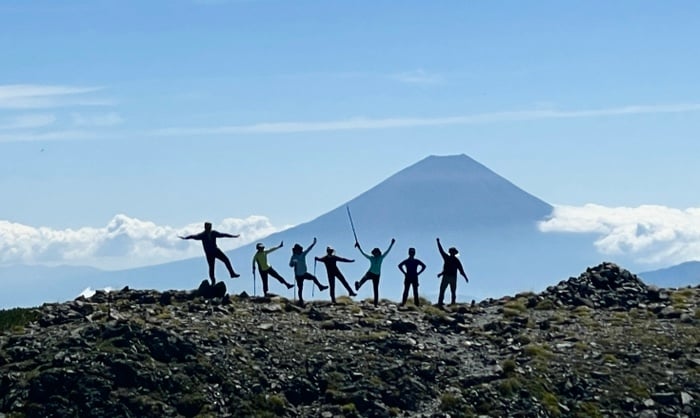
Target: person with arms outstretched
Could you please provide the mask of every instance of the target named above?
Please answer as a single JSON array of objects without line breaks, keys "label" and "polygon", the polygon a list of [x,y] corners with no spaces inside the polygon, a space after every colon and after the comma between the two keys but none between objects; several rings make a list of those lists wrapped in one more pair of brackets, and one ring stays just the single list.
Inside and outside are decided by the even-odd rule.
[{"label": "person with arms outstretched", "polygon": [[446,290],[449,285],[451,292],[451,303],[453,306],[456,302],[456,296],[457,274],[459,272],[468,284],[469,280],[465,273],[461,262],[458,257],[459,251],[454,247],[449,248],[448,252],[445,252],[442,246],[439,238],[437,238],[437,245],[444,262],[443,271],[438,276],[438,277],[442,276],[439,293],[438,302],[439,307],[443,307],[444,295]]},{"label": "person with arms outstretched", "polygon": [[278,246],[265,250],[265,247],[263,243],[258,243],[256,246],[256,252],[253,258],[252,266],[253,276],[255,276],[256,264],[259,270],[261,279],[262,280],[264,296],[268,296],[268,275],[276,279],[283,284],[289,289],[293,287],[293,284],[286,281],[268,262],[267,255],[276,250],[283,247],[283,241]]},{"label": "person with arms outstretched", "polygon": [[373,284],[374,297],[373,302],[375,307],[378,306],[379,283],[381,272],[381,266],[384,259],[388,254],[392,248],[395,242],[395,238],[392,238],[390,245],[383,254],[379,248],[375,248],[371,251],[371,255],[365,253],[358,242],[356,241],[355,246],[365,258],[367,258],[370,262],[370,268],[360,280],[355,282],[355,289],[357,292],[366,281],[371,280]]},{"label": "person with arms outstretched", "polygon": [[241,235],[234,235],[226,233],[222,233],[212,229],[212,224],[209,222],[204,222],[204,229],[201,233],[185,236],[179,236],[179,238],[186,240],[197,240],[202,241],[202,245],[204,250],[209,269],[209,277],[213,286],[216,282],[215,275],[215,260],[218,259],[224,263],[229,273],[231,278],[236,278],[241,276],[235,272],[228,257],[218,247],[216,243],[216,238],[237,238]]},{"label": "person with arms outstretched", "polygon": [[319,261],[325,264],[327,272],[328,280],[328,284],[330,288],[330,295],[332,303],[336,304],[335,293],[335,279],[337,278],[346,289],[351,297],[356,296],[356,294],[350,287],[345,278],[337,266],[337,262],[354,262],[355,260],[348,259],[335,255],[335,252],[333,248],[329,246],[326,250],[326,255],[322,257],[315,257],[315,261]]},{"label": "person with arms outstretched", "polygon": [[302,246],[299,243],[295,244],[292,250],[292,255],[290,259],[289,265],[294,268],[294,272],[298,290],[299,303],[302,307],[304,305],[303,296],[303,286],[304,280],[311,280],[316,284],[320,291],[325,291],[328,287],[321,284],[316,277],[307,271],[306,256],[310,250],[314,247],[317,241],[315,237],[314,238],[312,244],[304,251]]},{"label": "person with arms outstretched", "polygon": [[402,261],[398,266],[399,270],[404,274],[404,289],[400,306],[405,306],[409,292],[409,287],[413,288],[414,303],[416,307],[420,305],[418,293],[418,276],[426,269],[426,265],[420,260],[414,257],[416,252],[415,248],[409,248],[408,253],[408,258]]}]

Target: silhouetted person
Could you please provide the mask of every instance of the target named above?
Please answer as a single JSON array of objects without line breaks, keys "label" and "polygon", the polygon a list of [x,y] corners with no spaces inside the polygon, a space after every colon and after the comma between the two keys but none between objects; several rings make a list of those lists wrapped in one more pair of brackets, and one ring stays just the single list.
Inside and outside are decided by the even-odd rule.
[{"label": "silhouetted person", "polygon": [[469,282],[468,278],[465,273],[461,262],[458,258],[458,250],[454,247],[449,248],[448,253],[445,252],[442,246],[439,238],[437,238],[437,245],[444,262],[442,274],[441,272],[438,277],[442,276],[439,293],[438,302],[438,306],[443,307],[444,294],[449,285],[451,292],[451,304],[456,304],[456,294],[457,274],[458,272],[463,276],[467,283]]},{"label": "silhouetted person", "polygon": [[295,277],[298,288],[299,305],[304,305],[303,296],[303,286],[304,280],[311,280],[316,284],[320,291],[325,291],[328,287],[321,284],[316,277],[307,271],[306,256],[310,250],[314,247],[317,241],[315,236],[312,243],[305,252],[300,244],[295,244],[292,250],[292,255],[290,259],[289,265],[294,268]]},{"label": "silhouetted person", "polygon": [[289,289],[293,287],[293,284],[286,281],[272,266],[268,264],[267,255],[272,252],[284,246],[282,241],[278,246],[265,250],[265,245],[259,242],[256,246],[256,252],[253,258],[252,270],[255,277],[256,263],[258,267],[263,286],[264,296],[268,296],[268,275],[276,279],[283,284]]},{"label": "silhouetted person", "polygon": [[355,260],[343,258],[336,255],[334,249],[329,246],[326,250],[327,254],[322,257],[315,257],[315,260],[324,263],[327,271],[328,278],[328,282],[330,289],[330,294],[332,303],[336,304],[335,293],[335,279],[337,278],[340,282],[347,290],[350,296],[356,296],[356,293],[351,288],[337,266],[337,262],[354,262]]},{"label": "silhouetted person", "polygon": [[408,258],[402,261],[398,266],[399,270],[405,275],[404,284],[404,289],[402,299],[400,306],[404,306],[408,298],[409,288],[412,287],[413,289],[414,302],[415,306],[419,306],[418,285],[419,287],[418,276],[426,269],[426,265],[420,260],[415,257],[415,248],[409,248],[408,253]]},{"label": "silhouetted person", "polygon": [[388,254],[392,248],[396,240],[392,238],[391,243],[383,255],[379,248],[375,248],[371,251],[371,255],[366,254],[361,248],[359,242],[355,242],[355,246],[360,251],[362,255],[370,261],[370,268],[360,280],[355,282],[355,288],[357,292],[365,282],[372,279],[374,296],[374,307],[378,306],[378,299],[379,283],[381,272],[381,266],[384,259]]},{"label": "silhouetted person", "polygon": [[184,236],[179,236],[179,238],[187,240],[192,239],[201,241],[209,268],[209,277],[213,286],[216,282],[215,275],[215,260],[218,259],[224,263],[232,279],[241,276],[235,272],[228,257],[220,250],[216,244],[216,238],[237,238],[240,236],[224,233],[222,233],[212,229],[212,224],[209,222],[204,222],[204,231],[198,234]]}]

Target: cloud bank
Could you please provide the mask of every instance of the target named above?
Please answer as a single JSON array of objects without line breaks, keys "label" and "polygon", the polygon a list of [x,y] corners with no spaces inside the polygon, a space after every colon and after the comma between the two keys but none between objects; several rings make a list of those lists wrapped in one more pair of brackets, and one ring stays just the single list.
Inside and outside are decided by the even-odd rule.
[{"label": "cloud bank", "polygon": [[655,205],[644,205],[637,207],[608,207],[592,204],[588,204],[580,207],[568,206],[556,206],[551,218],[540,223],[539,228],[544,232],[592,233],[598,235],[595,245],[599,252],[606,255],[624,255],[633,257],[636,261],[645,264],[657,264],[670,265],[692,260],[700,260],[700,208],[678,209]]},{"label": "cloud bank", "polygon": [[[98,228],[88,227],[61,230],[44,227],[34,227],[0,220],[0,264],[8,265],[12,264],[83,265],[107,269],[131,268],[203,255],[201,245],[194,241],[183,241],[176,235],[187,235],[200,232],[203,228],[201,223],[194,223],[181,227],[163,226],[133,218],[121,214],[114,217],[106,226]],[[227,218],[214,224],[217,231],[241,235],[238,239],[219,239],[219,246],[226,251],[249,243],[283,229],[273,226],[267,218],[262,216],[251,216],[244,219]]]}]

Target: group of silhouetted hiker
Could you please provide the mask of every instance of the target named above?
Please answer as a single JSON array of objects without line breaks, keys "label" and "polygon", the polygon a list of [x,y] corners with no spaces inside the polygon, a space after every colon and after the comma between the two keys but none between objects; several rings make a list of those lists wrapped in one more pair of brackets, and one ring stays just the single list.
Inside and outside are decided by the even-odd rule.
[{"label": "group of silhouetted hiker", "polygon": [[[299,303],[303,306],[303,285],[306,280],[311,280],[321,292],[329,288],[332,303],[336,303],[335,283],[337,279],[346,289],[350,297],[356,296],[358,291],[366,282],[371,281],[373,286],[373,302],[376,307],[379,302],[379,286],[382,264],[396,242],[394,238],[383,253],[379,248],[375,248],[367,255],[357,240],[354,247],[370,262],[369,268],[362,278],[354,283],[354,292],[337,265],[338,262],[354,262],[355,260],[337,256],[334,249],[330,246],[326,248],[326,255],[322,257],[314,257],[314,261],[324,263],[328,278],[328,285],[323,285],[314,274],[309,273],[305,257],[318,242],[315,237],[306,250],[298,243],[293,246],[289,266],[293,268],[298,295]],[[179,237],[183,239],[201,240],[209,269],[209,277],[212,285],[216,284],[215,271],[215,260],[219,258],[225,265],[231,278],[241,277],[234,270],[229,259],[216,245],[216,238],[236,238],[240,236],[214,231],[210,222],[205,222],[202,233]],[[469,280],[458,257],[458,250],[453,246],[446,252],[443,248],[439,238],[437,238],[437,247],[443,259],[443,271],[437,276],[441,279],[437,306],[443,306],[445,293],[449,286],[451,294],[451,304],[456,304],[456,289],[458,273],[468,282]],[[269,296],[269,287],[268,278],[273,277],[290,290],[296,285],[288,281],[273,268],[268,261],[267,255],[283,247],[283,241],[277,246],[266,249],[264,244],[258,242],[252,262],[252,268],[254,279],[257,267],[262,282],[264,295]],[[415,256],[416,252],[414,248],[408,248],[408,257],[397,265],[404,276],[404,285],[401,306],[406,304],[411,288],[415,305],[420,306],[418,291],[420,273],[425,271],[426,265]]]}]

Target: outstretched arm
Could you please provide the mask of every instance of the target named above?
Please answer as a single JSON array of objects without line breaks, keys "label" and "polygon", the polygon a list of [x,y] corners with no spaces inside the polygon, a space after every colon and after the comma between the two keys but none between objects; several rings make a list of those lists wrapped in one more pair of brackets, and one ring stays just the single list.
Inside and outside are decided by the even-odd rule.
[{"label": "outstretched arm", "polygon": [[447,254],[444,250],[442,246],[439,238],[437,238],[437,244],[440,254],[444,257],[448,256],[447,255]]},{"label": "outstretched arm", "polygon": [[234,238],[238,238],[241,236],[238,234],[233,234],[223,233],[219,233],[219,237]]},{"label": "outstretched arm", "polygon": [[336,256],[336,260],[342,262],[353,262],[356,260],[352,259],[348,259],[341,257]]},{"label": "outstretched arm", "polygon": [[314,247],[317,242],[317,241],[316,237],[314,237],[311,245],[303,252],[305,256],[307,254],[308,254],[309,250],[310,252],[313,247]]},{"label": "outstretched arm", "polygon": [[179,238],[184,240],[188,240],[192,239],[197,240],[201,240],[203,235],[204,234],[200,233],[198,234],[193,234],[185,236],[180,236],[178,235]]},{"label": "outstretched arm", "polygon": [[388,254],[392,248],[395,243],[395,239],[393,237],[389,246],[384,253],[384,256],[388,255]]}]

